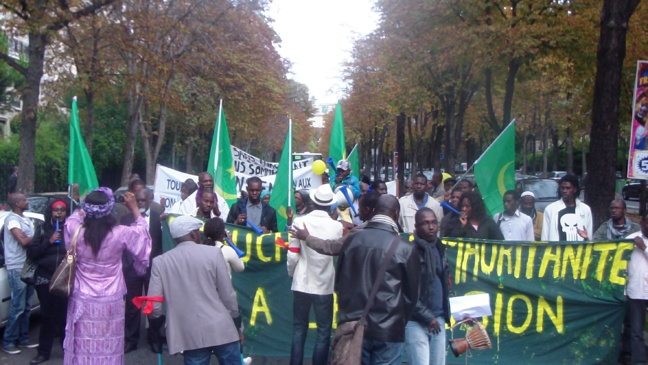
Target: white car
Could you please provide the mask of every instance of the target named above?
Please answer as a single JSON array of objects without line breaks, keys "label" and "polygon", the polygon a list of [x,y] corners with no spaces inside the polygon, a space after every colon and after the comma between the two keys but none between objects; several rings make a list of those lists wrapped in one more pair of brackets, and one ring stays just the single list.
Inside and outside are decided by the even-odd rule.
[{"label": "white car", "polygon": [[[6,324],[10,306],[11,297],[11,293],[8,281],[8,274],[3,261],[0,270],[0,327],[4,327]],[[34,221],[35,226],[44,222],[44,218],[43,214],[30,212],[26,211],[24,215]],[[9,213],[9,211],[0,211],[0,235],[3,235],[4,229],[4,222],[6,217]],[[32,308],[32,314],[35,309],[39,309],[39,303],[37,295],[34,292],[34,294],[30,301]],[[1,240],[5,240],[2,236]],[[2,251],[1,255],[5,255]]]}]

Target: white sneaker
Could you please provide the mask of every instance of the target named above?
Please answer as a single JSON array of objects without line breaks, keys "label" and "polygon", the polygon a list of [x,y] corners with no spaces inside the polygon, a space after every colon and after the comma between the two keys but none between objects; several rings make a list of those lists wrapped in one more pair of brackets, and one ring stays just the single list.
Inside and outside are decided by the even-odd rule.
[{"label": "white sneaker", "polygon": [[252,359],[251,357],[247,357],[243,359],[243,363],[244,365],[248,365],[252,364]]}]

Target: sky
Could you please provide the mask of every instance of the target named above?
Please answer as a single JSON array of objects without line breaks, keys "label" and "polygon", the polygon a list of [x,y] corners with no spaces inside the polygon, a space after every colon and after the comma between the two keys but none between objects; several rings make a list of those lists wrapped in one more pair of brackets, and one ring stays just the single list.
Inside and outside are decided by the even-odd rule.
[{"label": "sky", "polygon": [[292,62],[292,73],[289,77],[308,86],[310,95],[316,98],[316,104],[333,104],[344,95],[344,83],[342,79],[343,63],[350,59],[354,40],[368,34],[376,28],[379,14],[372,12],[373,0],[273,0],[267,15],[274,20],[273,27],[283,41],[278,46],[279,55]]}]

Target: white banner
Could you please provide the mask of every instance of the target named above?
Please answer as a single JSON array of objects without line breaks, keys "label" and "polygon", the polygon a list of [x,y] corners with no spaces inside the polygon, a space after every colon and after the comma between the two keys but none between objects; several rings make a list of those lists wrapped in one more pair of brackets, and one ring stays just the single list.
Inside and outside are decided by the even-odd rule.
[{"label": "white banner", "polygon": [[[264,190],[272,191],[276,177],[277,163],[268,162],[260,159],[232,146],[232,152],[236,173],[237,193],[245,189],[245,183],[247,179],[253,176],[257,176],[261,179]],[[154,185],[155,201],[159,202],[162,197],[166,198],[165,208],[170,208],[173,204],[181,199],[181,190],[182,183],[188,179],[192,179],[198,183],[198,176],[189,174],[163,166],[159,164],[156,167],[156,172]],[[293,162],[293,178],[295,190],[310,189],[315,189],[321,185],[321,176],[316,174],[312,170],[313,159],[308,159]],[[251,174],[249,172],[260,172]]]}]

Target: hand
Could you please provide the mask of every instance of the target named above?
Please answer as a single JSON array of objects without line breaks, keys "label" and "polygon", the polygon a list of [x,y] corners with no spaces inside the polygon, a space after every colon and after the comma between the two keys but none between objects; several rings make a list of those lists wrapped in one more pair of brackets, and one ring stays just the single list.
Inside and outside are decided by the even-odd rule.
[{"label": "hand", "polygon": [[246,223],[247,215],[245,214],[239,214],[235,222],[237,224],[241,225],[245,225]]},{"label": "hand", "polygon": [[440,324],[436,318],[435,318],[428,324],[428,328],[433,334],[437,335],[441,332],[441,328]]},{"label": "hand", "polygon": [[645,251],[646,247],[646,245],[642,237],[640,236],[636,237],[635,236],[634,243],[640,250]]},{"label": "hand", "polygon": [[239,337],[241,345],[243,345],[245,341],[245,336],[243,331],[239,329]]},{"label": "hand", "polygon": [[165,197],[161,197],[160,200],[160,204],[162,207],[166,207],[167,199]]},{"label": "hand", "polygon": [[288,219],[290,220],[294,217],[294,213],[292,208],[291,207],[287,207],[289,208],[286,208],[286,214]]},{"label": "hand", "polygon": [[588,239],[588,234],[587,230],[585,226],[584,225],[582,230],[577,227],[576,228],[577,232],[581,238],[583,238],[586,242]]},{"label": "hand", "polygon": [[122,196],[123,196],[125,204],[132,210],[134,207],[134,209],[138,209],[137,204],[135,197],[133,193],[126,191],[128,192],[124,192]]},{"label": "hand", "polygon": [[55,231],[51,236],[49,240],[50,244],[54,244],[58,239],[58,241],[62,240],[62,237],[60,232],[59,231]]},{"label": "hand", "polygon": [[450,201],[451,196],[452,192],[453,191],[446,191],[444,194],[444,195],[443,199],[447,202],[449,203]]},{"label": "hand", "polygon": [[261,226],[260,229],[262,230],[264,234],[270,233],[272,232],[268,230],[265,226]]},{"label": "hand", "polygon": [[308,230],[305,225],[301,228],[297,226],[293,225],[292,229],[290,230],[290,234],[294,237],[300,240],[306,240],[309,236],[310,235]]},{"label": "hand", "polygon": [[461,223],[462,227],[464,227],[466,226],[468,222],[468,218],[466,217],[464,213],[462,213],[459,218],[459,219]]},{"label": "hand", "polygon": [[214,207],[212,211],[213,213],[216,217],[220,217],[221,213],[217,205],[214,205]]},{"label": "hand", "polygon": [[168,218],[169,214],[168,213],[164,213],[160,215],[160,220],[162,221]]}]

